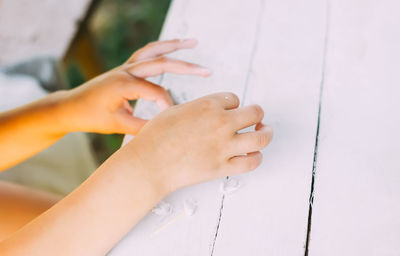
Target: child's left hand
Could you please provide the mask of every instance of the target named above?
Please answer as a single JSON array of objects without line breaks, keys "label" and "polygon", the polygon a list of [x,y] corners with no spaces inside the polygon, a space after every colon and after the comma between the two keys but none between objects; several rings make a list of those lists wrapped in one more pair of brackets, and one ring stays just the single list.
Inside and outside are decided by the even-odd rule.
[{"label": "child's left hand", "polygon": [[75,131],[81,131],[103,133],[121,133],[136,134],[147,121],[133,116],[133,110],[128,101],[140,98],[156,102],[161,110],[163,110],[174,104],[166,90],[157,85],[145,80],[146,78],[159,75],[166,72],[178,74],[190,75],[194,75],[206,77],[212,73],[209,70],[200,66],[182,61],[166,57],[163,55],[182,49],[187,49],[195,47],[198,42],[194,39],[176,40],[153,42],[140,49],[131,56],[127,62],[116,68],[93,79],[75,89],[59,94],[60,99],[60,107],[62,115],[66,117],[64,127],[66,132]]}]

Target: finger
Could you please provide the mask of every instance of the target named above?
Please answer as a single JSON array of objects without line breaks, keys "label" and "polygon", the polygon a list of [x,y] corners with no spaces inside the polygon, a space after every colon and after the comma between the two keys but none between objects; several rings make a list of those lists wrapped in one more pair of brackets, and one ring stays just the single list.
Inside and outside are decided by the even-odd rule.
[{"label": "finger", "polygon": [[172,100],[168,92],[164,88],[160,86],[150,82],[143,79],[131,77],[134,79],[134,82],[131,82],[124,84],[124,96],[129,100],[139,99],[139,98],[157,103],[160,110],[164,110],[173,105],[174,105]]},{"label": "finger", "polygon": [[236,155],[247,154],[247,153],[259,151],[265,148],[271,141],[273,136],[273,132],[271,127],[266,125],[261,124],[257,127],[256,131],[243,133],[241,134],[237,134],[234,136],[232,150],[232,155]]},{"label": "finger", "polygon": [[198,43],[196,39],[187,39],[183,40],[177,39],[172,40],[158,41],[149,43],[144,47],[135,52],[128,60],[127,63],[143,60],[148,58],[152,58],[171,53],[178,50],[183,49],[187,49],[194,48]]},{"label": "finger", "polygon": [[135,76],[143,78],[151,77],[160,75],[167,72],[169,73],[189,75],[194,75],[206,77],[210,75],[211,71],[206,68],[202,67],[198,65],[175,59],[169,58],[163,56],[157,58],[137,63],[134,63],[127,66],[126,71]]},{"label": "finger", "polygon": [[203,101],[208,103],[215,104],[214,103],[219,105],[223,108],[227,110],[234,109],[238,107],[239,107],[240,103],[238,96],[233,93],[229,92],[220,92],[222,93],[217,93],[209,95],[199,98],[200,101]]},{"label": "finger", "polygon": [[248,153],[247,155],[241,155],[233,157],[228,161],[228,165],[230,166],[230,175],[240,174],[243,173],[251,171],[257,168],[262,162],[262,156],[261,152],[257,151],[257,152]]},{"label": "finger", "polygon": [[135,117],[127,113],[123,113],[123,114],[117,116],[117,125],[118,125],[117,129],[120,133],[127,134],[136,135],[140,130],[148,121],[140,118]]},{"label": "finger", "polygon": [[246,106],[238,109],[232,110],[231,113],[234,117],[235,122],[236,122],[235,126],[237,130],[240,130],[251,126],[257,124],[261,122],[264,116],[264,112],[262,108],[258,105],[249,105],[251,106]]},{"label": "finger", "polygon": [[130,101],[124,101],[123,104],[123,106],[125,110],[129,115],[133,115],[133,108],[129,102]]}]

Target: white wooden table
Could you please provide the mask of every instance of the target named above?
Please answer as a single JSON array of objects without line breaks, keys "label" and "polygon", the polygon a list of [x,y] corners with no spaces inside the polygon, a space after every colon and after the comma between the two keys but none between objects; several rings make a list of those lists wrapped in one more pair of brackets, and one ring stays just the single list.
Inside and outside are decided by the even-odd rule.
[{"label": "white wooden table", "polygon": [[[216,91],[232,91],[241,96],[243,104],[259,103],[265,109],[265,121],[273,127],[275,132],[274,142],[264,151],[264,162],[255,172],[231,178],[241,181],[242,187],[232,194],[224,195],[220,192],[220,184],[225,180],[218,180],[180,190],[164,199],[174,207],[174,212],[164,218],[151,213],[137,226],[111,251],[110,255],[310,255],[400,255],[400,87],[400,2],[396,0],[301,0],[201,0],[174,0],[164,27],[161,39],[196,37],[201,42],[196,50],[177,53],[176,57],[202,64],[214,70],[213,78],[205,79],[168,74],[155,80],[171,90],[181,103]],[[198,209],[193,216],[181,215],[184,201],[190,197],[198,202]],[[138,116],[151,117],[155,113],[153,104],[140,102],[136,110]]]}]

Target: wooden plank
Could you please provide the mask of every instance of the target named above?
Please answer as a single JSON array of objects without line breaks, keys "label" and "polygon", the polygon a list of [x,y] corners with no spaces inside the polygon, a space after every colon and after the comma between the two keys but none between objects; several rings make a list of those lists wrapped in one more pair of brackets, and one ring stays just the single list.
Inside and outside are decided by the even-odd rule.
[{"label": "wooden plank", "polygon": [[78,24],[80,20],[86,12],[91,0],[70,0],[66,1],[54,0],[43,0],[39,1],[21,0],[2,0],[0,3],[0,65],[7,63],[19,61],[40,55],[52,56],[58,58],[62,58],[70,43],[77,29]]},{"label": "wooden plank", "polygon": [[[205,79],[196,77],[172,75],[168,74],[163,77],[162,85],[171,89],[173,95],[180,102],[188,101],[201,96],[219,91],[231,91],[243,96],[246,79],[246,72],[249,66],[251,53],[255,41],[256,29],[258,21],[257,11],[260,7],[259,1],[252,1],[245,5],[241,0],[205,0],[201,1],[175,0],[172,4],[161,38],[163,39],[196,37],[200,43],[196,50],[182,51],[172,56],[204,65],[213,69],[213,77]],[[217,180],[178,191],[167,197],[165,201],[172,204],[175,209],[173,214],[163,219],[151,213],[137,226],[111,251],[110,255],[210,255],[217,227],[222,196],[219,190],[221,180]],[[181,214],[184,200],[191,197],[198,202],[198,209],[194,216],[183,216],[154,236],[155,231]],[[149,118],[157,112],[153,104],[141,100],[135,110],[136,114],[142,117]]]},{"label": "wooden plank", "polygon": [[241,189],[234,193],[225,197],[220,227],[216,243],[214,255],[303,255],[307,230],[310,190],[317,123],[324,41],[326,26],[326,1],[312,0],[301,1],[291,0],[271,0],[265,2],[264,12],[259,37],[258,45],[251,70],[245,104],[261,104],[265,112],[265,121],[274,128],[275,133],[273,142],[264,152],[264,162],[255,172],[236,177],[243,185]]},{"label": "wooden plank", "polygon": [[399,130],[400,118],[399,85],[400,35],[399,30],[400,18],[399,14],[400,2],[395,0],[369,1],[356,1],[338,0],[331,3],[331,14],[327,55],[326,73],[323,97],[315,185],[315,197],[311,230],[310,255],[400,255],[400,164],[398,160],[400,151],[400,135]]}]

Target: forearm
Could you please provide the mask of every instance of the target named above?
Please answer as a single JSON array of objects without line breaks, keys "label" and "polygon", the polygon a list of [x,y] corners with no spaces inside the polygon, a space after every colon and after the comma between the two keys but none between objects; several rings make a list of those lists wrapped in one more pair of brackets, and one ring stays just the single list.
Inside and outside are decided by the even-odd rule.
[{"label": "forearm", "polygon": [[123,151],[122,154],[116,154],[108,160],[86,181],[77,189],[46,212],[0,244],[0,254],[5,255],[104,255],[166,194],[148,176],[147,172],[139,165],[134,156],[130,157],[131,161],[127,162]]},{"label": "forearm", "polygon": [[12,110],[0,113],[0,171],[10,167],[34,155],[52,144],[63,136],[68,132],[60,106],[60,102],[65,92],[57,92],[37,101]]}]

